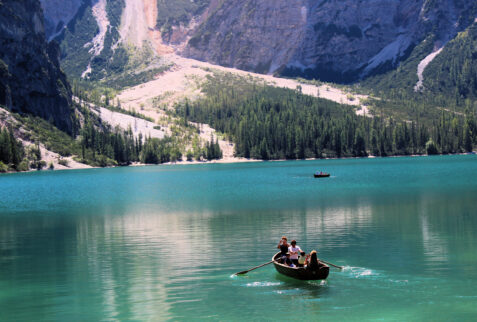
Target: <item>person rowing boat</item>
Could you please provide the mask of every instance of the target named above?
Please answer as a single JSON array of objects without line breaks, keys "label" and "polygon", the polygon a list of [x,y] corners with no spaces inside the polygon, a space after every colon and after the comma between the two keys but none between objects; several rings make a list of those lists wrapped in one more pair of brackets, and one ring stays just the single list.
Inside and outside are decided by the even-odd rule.
[{"label": "person rowing boat", "polygon": [[277,248],[280,249],[280,253],[281,261],[284,262],[285,262],[290,245],[288,244],[286,236],[282,236],[282,237],[279,243],[278,244]]},{"label": "person rowing boat", "polygon": [[299,246],[296,245],[296,240],[292,240],[291,243],[292,244],[288,247],[288,251],[290,254],[290,258],[294,265],[298,266],[298,262],[299,254],[300,252],[301,254],[302,250]]}]

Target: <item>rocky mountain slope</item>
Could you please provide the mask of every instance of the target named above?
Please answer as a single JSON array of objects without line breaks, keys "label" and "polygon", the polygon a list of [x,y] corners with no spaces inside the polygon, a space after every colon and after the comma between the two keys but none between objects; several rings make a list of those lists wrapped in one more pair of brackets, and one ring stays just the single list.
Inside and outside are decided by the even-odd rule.
[{"label": "rocky mountain slope", "polygon": [[59,128],[69,133],[74,132],[74,114],[71,106],[71,90],[65,75],[60,69],[59,63],[60,51],[57,42],[46,43],[42,10],[38,0],[25,0],[21,1],[7,0],[0,0],[0,104],[13,111],[33,114],[50,121]]},{"label": "rocky mountain slope", "polygon": [[347,81],[395,67],[401,59],[405,59],[410,50],[431,33],[436,34],[436,45],[442,44],[453,38],[459,30],[466,28],[473,20],[470,9],[475,9],[475,3],[471,1],[457,1],[451,0],[437,1],[411,0],[391,1],[387,0],[373,1],[343,1],[331,0],[309,1],[275,1],[255,0],[243,2],[240,7],[236,2],[226,2],[198,28],[184,52],[188,56],[220,64],[265,72],[279,72],[286,75],[304,75],[334,81]]},{"label": "rocky mountain slope", "polygon": [[174,51],[184,56],[226,66],[264,73],[275,73],[291,76],[303,76],[341,82],[351,81],[395,68],[400,62],[408,57],[412,49],[432,34],[434,38],[433,48],[440,48],[471,24],[477,15],[477,5],[474,1],[456,0],[433,1],[429,0],[346,0],[284,1],[249,0],[233,1],[207,0],[186,1],[138,0],[42,0],[50,37],[54,37],[66,25],[58,39],[62,44],[65,69],[75,76],[90,74],[102,76],[101,70],[117,70],[121,64],[127,66],[135,57],[144,60],[156,54],[160,55]]},{"label": "rocky mountain slope", "polygon": [[434,93],[439,92],[445,95],[454,96],[461,99],[472,98],[474,101],[477,96],[477,24],[474,24],[464,32],[461,33],[444,47],[439,54],[428,66],[425,71],[423,76],[426,81],[426,90]]},{"label": "rocky mountain slope", "polygon": [[[200,136],[188,120],[198,123],[211,121],[209,112],[218,112],[226,106],[231,112],[242,103],[240,91],[268,99],[283,94],[280,104],[295,96],[300,112],[312,102],[327,105],[330,112],[342,108],[349,117],[334,124],[334,133],[325,137],[326,148],[340,157],[344,130],[355,119],[361,126],[352,126],[346,138],[346,155],[367,155],[366,145],[378,148],[378,139],[389,145],[381,155],[424,151],[429,135],[420,135],[419,147],[405,135],[408,130],[417,135],[416,128],[407,123],[424,118],[431,125],[436,111],[450,110],[432,105],[430,114],[427,101],[421,100],[416,104],[408,104],[425,89],[442,86],[442,80],[429,87],[430,70],[438,73],[435,79],[451,80],[445,87],[448,92],[458,81],[460,96],[475,95],[474,63],[476,4],[456,1],[388,1],[380,0],[355,2],[347,1],[295,2],[289,3],[278,0],[272,4],[259,0],[236,3],[214,0],[165,2],[157,0],[85,0],[58,2],[43,0],[44,18],[38,0],[20,2],[0,0],[0,37],[2,52],[0,64],[0,103],[11,110],[41,116],[49,122],[27,116],[18,118],[36,137],[31,142],[44,140],[60,154],[81,156],[80,161],[102,166],[138,162],[177,160],[185,152],[200,161],[205,150],[202,135],[219,145],[217,138],[211,139],[214,130],[201,131]],[[177,56],[179,54],[247,70],[347,81],[361,79],[397,66],[396,73],[405,71],[414,96],[405,96],[399,87],[400,101],[396,102],[396,91],[375,99],[371,96],[356,96],[345,90],[335,92],[334,101],[362,106],[360,114],[347,107],[313,98],[329,96],[336,91],[318,81],[265,79],[268,75],[251,75],[235,69],[222,73],[215,65]],[[297,158],[321,156],[316,137],[321,131],[305,139],[312,145],[307,153],[298,121],[286,134],[287,150],[271,151],[267,147],[270,138],[258,137],[253,130],[261,127],[252,117],[237,133],[217,123],[208,123],[221,132],[222,139],[238,141],[242,132],[242,145],[250,137],[257,141],[237,155],[267,158]],[[474,126],[467,126],[467,132],[459,130],[468,119],[455,119],[451,125],[421,133],[440,133],[435,151],[451,152],[472,150]],[[133,134],[131,121],[136,133],[137,117],[132,121],[109,111],[88,113],[83,100],[101,105],[116,112],[127,113],[151,121],[144,126],[172,136],[145,143],[146,149],[141,154]],[[65,76],[59,69],[60,50],[56,42],[60,41],[62,64],[72,78],[88,79],[96,82],[75,82],[75,96],[79,101],[78,109],[83,111],[80,141],[73,134],[58,144],[50,139],[56,127],[77,135],[77,121],[71,105],[71,91]],[[359,116],[380,117],[375,113],[378,109],[383,118],[395,114],[382,111],[391,103],[409,108],[385,132],[374,121],[374,135],[363,136],[370,119]],[[396,86],[393,75],[378,79],[378,84]],[[243,120],[238,114],[228,121],[235,126]],[[272,87],[265,86],[258,94],[256,84],[277,83]],[[177,93],[170,86],[174,81],[184,88]],[[404,144],[389,141],[398,132]],[[446,136],[451,128],[452,140],[439,141],[439,137]],[[158,150],[158,143],[167,146],[167,156]],[[257,107],[252,99],[246,105],[250,111]],[[238,99],[231,106],[226,98],[230,95]],[[445,73],[454,71],[455,78],[446,78]],[[125,90],[134,83],[128,79],[135,79],[138,86]],[[233,144],[223,141],[228,146],[232,157]],[[205,113],[202,104],[207,104],[211,110]],[[292,142],[301,146],[298,154]],[[119,125],[114,130],[105,123]],[[465,93],[469,83],[474,87]],[[446,119],[439,124],[451,124]],[[263,116],[269,111],[258,111]],[[48,45],[45,39],[54,39]],[[41,128],[34,126],[43,121]],[[328,145],[332,137],[334,146]],[[274,136],[285,133],[279,130]]]}]

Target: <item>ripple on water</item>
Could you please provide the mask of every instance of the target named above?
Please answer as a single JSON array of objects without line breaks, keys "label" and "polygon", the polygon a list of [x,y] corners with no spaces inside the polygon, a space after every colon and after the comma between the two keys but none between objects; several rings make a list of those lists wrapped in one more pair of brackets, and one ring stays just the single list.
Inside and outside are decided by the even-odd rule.
[{"label": "ripple on water", "polygon": [[290,289],[286,289],[274,290],[273,292],[280,295],[292,295],[301,294],[303,293],[303,289],[299,288],[294,288]]},{"label": "ripple on water", "polygon": [[254,282],[252,283],[248,283],[244,285],[247,287],[264,287],[277,286],[283,284],[279,282]]},{"label": "ripple on water", "polygon": [[389,282],[394,283],[392,284],[405,285],[409,283],[409,280],[397,280],[389,279]]}]

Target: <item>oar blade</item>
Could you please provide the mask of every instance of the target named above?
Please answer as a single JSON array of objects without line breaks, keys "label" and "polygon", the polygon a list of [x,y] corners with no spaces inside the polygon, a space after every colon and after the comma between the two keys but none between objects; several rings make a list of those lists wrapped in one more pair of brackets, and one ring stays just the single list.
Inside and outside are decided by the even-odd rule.
[{"label": "oar blade", "polygon": [[242,275],[247,273],[258,268],[265,266],[273,262],[274,261],[270,261],[270,262],[265,263],[261,265],[255,267],[248,270],[242,271],[234,274],[237,275]]},{"label": "oar blade", "polygon": [[246,271],[242,271],[237,273],[234,274],[236,275],[241,275],[245,274],[249,272],[247,269]]},{"label": "oar blade", "polygon": [[324,263],[339,269],[342,270],[344,269],[344,266],[335,265],[335,264],[325,261],[321,259],[319,260],[322,261]]}]

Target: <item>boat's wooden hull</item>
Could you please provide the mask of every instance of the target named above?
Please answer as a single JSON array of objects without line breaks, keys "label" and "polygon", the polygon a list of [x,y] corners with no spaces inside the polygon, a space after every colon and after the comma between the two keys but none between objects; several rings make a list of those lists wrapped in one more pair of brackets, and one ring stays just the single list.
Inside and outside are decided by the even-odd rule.
[{"label": "boat's wooden hull", "polygon": [[275,260],[279,258],[279,252],[273,256],[272,260],[276,270],[280,273],[287,276],[297,279],[302,280],[323,280],[327,278],[329,274],[329,266],[326,265],[320,262],[319,268],[315,270],[310,269],[301,267],[295,268],[282,264],[281,264]]},{"label": "boat's wooden hull", "polygon": [[319,178],[330,177],[330,174],[314,174],[315,179],[316,178]]}]

